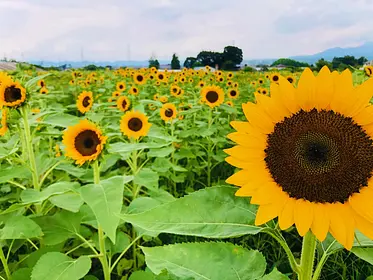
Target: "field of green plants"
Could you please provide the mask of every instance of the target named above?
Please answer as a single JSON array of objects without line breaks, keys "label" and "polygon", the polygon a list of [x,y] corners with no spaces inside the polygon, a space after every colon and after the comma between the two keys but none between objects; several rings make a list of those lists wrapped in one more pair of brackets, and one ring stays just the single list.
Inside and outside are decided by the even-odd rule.
[{"label": "field of green plants", "polygon": [[[247,121],[241,105],[256,101],[258,96],[269,96],[280,75],[296,88],[301,73],[285,71],[277,72],[231,72],[213,71],[208,68],[196,71],[186,69],[179,72],[158,71],[154,68],[87,71],[39,72],[35,70],[19,70],[8,73],[0,72],[0,98],[2,115],[0,133],[0,252],[1,268],[0,279],[13,280],[152,280],[207,279],[215,280],[250,279],[272,280],[295,279],[302,274],[303,260],[301,261],[302,239],[294,225],[282,231],[276,218],[260,226],[255,223],[257,204],[250,204],[250,198],[236,196],[237,187],[225,181],[238,170],[225,160],[228,156],[225,151],[236,144],[226,136],[235,131],[229,123],[233,121]],[[315,271],[313,279],[373,279],[373,241],[357,231],[352,249],[347,251],[330,233],[324,241],[316,243],[316,253],[310,265]],[[359,85],[369,78],[364,71],[354,71],[353,76],[354,85]]]}]

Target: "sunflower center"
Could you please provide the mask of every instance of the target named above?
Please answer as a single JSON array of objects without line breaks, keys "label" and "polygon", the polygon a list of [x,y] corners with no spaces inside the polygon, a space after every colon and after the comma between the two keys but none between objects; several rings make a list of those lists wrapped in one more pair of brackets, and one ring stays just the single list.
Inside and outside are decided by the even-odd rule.
[{"label": "sunflower center", "polygon": [[273,81],[277,82],[279,79],[280,78],[276,75],[274,76],[273,76],[272,80],[273,78]]},{"label": "sunflower center", "polygon": [[168,117],[172,117],[173,115],[173,110],[169,108],[165,110],[165,116]]},{"label": "sunflower center", "polygon": [[85,130],[77,135],[74,142],[76,150],[83,156],[90,156],[96,153],[97,151],[97,147],[100,143],[101,142],[96,132],[92,130]]},{"label": "sunflower center", "polygon": [[159,79],[163,79],[164,76],[161,74],[157,77],[159,77]]},{"label": "sunflower center", "polygon": [[5,89],[4,98],[5,102],[11,103],[21,99],[22,97],[21,90],[18,88],[14,86],[10,86],[12,87],[8,87]]},{"label": "sunflower center", "polygon": [[291,83],[293,83],[294,80],[292,79],[294,78],[288,77],[287,80]]},{"label": "sunflower center", "polygon": [[119,85],[119,88],[122,89],[123,89],[123,85]]},{"label": "sunflower center", "polygon": [[88,96],[84,97],[84,98],[82,102],[82,104],[84,107],[88,107],[90,104],[90,98],[91,97]]},{"label": "sunflower center", "polygon": [[126,108],[127,102],[128,101],[124,100],[122,102],[122,108]]},{"label": "sunflower center", "polygon": [[138,118],[134,117],[136,118],[131,118],[128,122],[128,128],[133,131],[138,132],[136,131],[140,131],[143,126],[143,125],[142,121]]},{"label": "sunflower center", "polygon": [[233,89],[230,93],[230,95],[234,97],[235,96],[237,95],[237,92],[234,90]]},{"label": "sunflower center", "polygon": [[266,165],[275,182],[292,198],[303,199],[313,202],[326,203],[345,202],[352,195],[367,185],[373,170],[373,141],[365,132],[362,127],[349,118],[333,111],[319,111],[315,109],[308,112],[302,110],[290,117],[285,118],[282,122],[276,124],[274,130],[268,137],[265,152],[265,159]]},{"label": "sunflower center", "polygon": [[176,93],[178,92],[178,89],[177,88],[173,88],[173,92]]},{"label": "sunflower center", "polygon": [[211,103],[215,103],[219,98],[219,96],[217,92],[213,91],[209,91],[208,93],[207,91],[206,97],[207,101]]},{"label": "sunflower center", "polygon": [[143,81],[143,76],[139,75],[138,77],[137,75],[137,79],[139,82]]}]

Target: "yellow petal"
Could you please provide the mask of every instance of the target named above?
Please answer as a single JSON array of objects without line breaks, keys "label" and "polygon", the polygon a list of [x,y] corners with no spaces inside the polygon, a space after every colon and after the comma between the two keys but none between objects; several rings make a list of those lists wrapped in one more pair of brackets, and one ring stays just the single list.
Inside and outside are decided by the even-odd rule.
[{"label": "yellow petal", "polygon": [[330,232],[337,241],[347,249],[350,250],[352,246],[354,237],[354,218],[348,204],[334,203],[328,206],[329,213],[330,217]]},{"label": "yellow petal", "polygon": [[363,108],[368,106],[370,104],[369,102],[373,95],[373,79],[371,78],[353,90],[352,95],[355,99],[346,110],[344,113],[346,116],[350,116],[353,117],[359,113]]},{"label": "yellow petal", "polygon": [[[288,109],[290,113],[294,114],[300,110],[300,107],[297,101],[296,96],[296,90],[292,84],[290,84],[288,80],[283,77],[280,77],[280,81],[278,85],[274,83],[271,84],[271,95],[277,103],[282,103]],[[273,87],[277,89],[272,89]]]},{"label": "yellow petal", "polygon": [[235,196],[244,197],[249,197],[251,196],[258,190],[259,186],[260,185],[253,184],[251,185],[247,185],[243,187],[240,188],[235,194]]},{"label": "yellow petal", "polygon": [[259,206],[256,216],[255,225],[258,226],[264,224],[273,219],[277,217],[282,210],[283,204],[284,203],[275,203],[271,204],[268,204]]},{"label": "yellow petal", "polygon": [[251,172],[247,170],[242,170],[234,174],[225,181],[229,184],[232,184],[238,186],[242,186],[246,184],[248,180],[248,179],[251,175]]},{"label": "yellow petal", "polygon": [[279,225],[281,230],[285,230],[292,226],[294,223],[294,212],[295,204],[296,200],[292,198],[288,198],[288,199],[280,215],[279,216]]},{"label": "yellow petal", "polygon": [[372,124],[373,122],[373,106],[368,106],[363,109],[356,115],[353,118],[356,123],[362,126]]},{"label": "yellow petal", "polygon": [[365,219],[359,215],[355,213],[354,215],[354,219],[357,227],[359,231],[369,238],[373,240],[373,223],[370,222]]},{"label": "yellow petal", "polygon": [[316,107],[318,110],[327,109],[329,106],[333,96],[334,92],[334,87],[333,78],[328,67],[324,66],[320,71],[316,78],[316,89],[315,93],[316,93],[315,99]]},{"label": "yellow petal", "polygon": [[330,223],[327,206],[324,204],[318,203],[316,204],[315,204],[313,208],[314,210],[314,217],[313,222],[311,226],[311,229],[314,234],[317,238],[318,240],[323,241],[326,237],[329,230]]},{"label": "yellow petal", "polygon": [[[244,147],[264,150],[266,148],[267,144],[267,136],[263,134],[262,134],[255,136],[250,135],[245,133],[236,132],[228,135],[227,137],[231,140]],[[260,137],[262,138],[257,138]]]},{"label": "yellow petal", "polygon": [[246,133],[253,135],[256,135],[258,132],[259,131],[248,122],[237,121],[233,121],[229,123],[235,130],[239,132]]},{"label": "yellow petal", "polygon": [[294,218],[295,224],[299,234],[303,236],[308,232],[312,224],[313,220],[313,206],[311,202],[302,199],[298,199],[295,204],[294,211]]},{"label": "yellow petal", "polygon": [[275,102],[277,101],[273,98],[262,94],[255,94],[256,99],[258,105],[263,107],[265,112],[269,115],[272,120],[273,123],[277,123],[281,121],[286,117],[290,116],[291,114],[289,110],[281,103]]},{"label": "yellow petal", "polygon": [[243,111],[246,117],[250,124],[251,124],[265,134],[269,134],[273,132],[274,126],[274,124],[269,116],[263,111],[262,107],[259,106],[253,103],[249,102],[250,103],[246,103],[242,104]]},{"label": "yellow petal", "polygon": [[269,204],[277,202],[282,199],[284,199],[283,193],[281,189],[277,185],[275,182],[268,182],[268,183],[261,185],[252,197],[251,202],[252,204],[256,204],[260,205]]},{"label": "yellow petal", "polygon": [[224,150],[224,152],[240,160],[248,162],[254,162],[254,163],[258,160],[263,159],[265,158],[265,154],[264,149],[261,150],[253,148],[253,149],[246,148],[238,145],[231,148],[227,149]]},{"label": "yellow petal", "polygon": [[371,222],[373,222],[373,209],[372,205],[373,199],[373,189],[366,187],[362,187],[364,188],[360,189],[360,193],[356,193],[352,195],[349,199],[349,203],[355,212],[362,216],[365,219]]},{"label": "yellow petal", "polygon": [[342,75],[333,75],[334,81],[334,93],[335,93],[330,104],[330,108],[336,112],[344,113],[346,109],[351,103],[354,97],[352,96],[353,86],[352,73],[347,69],[340,74]]},{"label": "yellow petal", "polygon": [[316,86],[316,79],[312,72],[309,68],[306,68],[301,75],[296,92],[296,95],[295,95],[297,102],[303,110],[308,111],[314,108],[315,108]]},{"label": "yellow petal", "polygon": [[243,161],[231,156],[228,157],[224,160],[231,165],[238,168],[241,168],[250,170],[252,167],[253,165],[254,164],[246,161]]}]

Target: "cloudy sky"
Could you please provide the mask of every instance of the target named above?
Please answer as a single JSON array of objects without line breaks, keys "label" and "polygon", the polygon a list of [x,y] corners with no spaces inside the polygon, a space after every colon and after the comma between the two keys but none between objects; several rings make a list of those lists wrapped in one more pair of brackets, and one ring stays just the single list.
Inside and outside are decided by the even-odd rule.
[{"label": "cloudy sky", "polygon": [[0,0],[0,58],[4,55],[9,58],[32,60],[81,60],[82,55],[84,60],[146,60],[153,54],[159,59],[169,59],[174,51],[182,58],[196,55],[201,50],[211,50],[220,51],[227,45],[235,45],[243,49],[245,59],[260,58],[272,58],[315,53],[331,47],[342,47],[355,46],[367,41],[373,41],[373,0],[208,0]]}]

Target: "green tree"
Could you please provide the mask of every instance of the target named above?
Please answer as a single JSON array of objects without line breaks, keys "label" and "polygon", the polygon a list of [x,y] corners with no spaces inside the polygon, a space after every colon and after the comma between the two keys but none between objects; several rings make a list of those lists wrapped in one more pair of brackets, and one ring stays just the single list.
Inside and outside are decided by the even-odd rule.
[{"label": "green tree", "polygon": [[206,66],[215,67],[217,64],[220,69],[224,60],[223,58],[223,54],[218,52],[206,51],[201,51],[197,56],[197,61],[198,61],[204,66]]},{"label": "green tree", "polygon": [[332,69],[332,64],[329,62],[325,60],[323,59],[325,58],[322,58],[316,62],[315,65],[315,70],[320,71],[320,70],[323,66],[327,66],[331,71]]},{"label": "green tree", "polygon": [[292,59],[286,58],[281,58],[273,62],[271,66],[284,65],[290,67],[309,67],[309,64],[302,62],[297,61]]},{"label": "green tree", "polygon": [[234,65],[238,65],[242,62],[243,58],[243,53],[242,49],[239,48],[234,46],[227,46],[224,48],[223,57],[224,62],[229,64],[228,61],[231,61]]},{"label": "green tree", "polygon": [[154,57],[153,56],[149,59],[148,63],[149,61],[149,68],[154,67],[157,69],[159,69],[160,65],[159,61]]},{"label": "green tree", "polygon": [[194,67],[197,60],[195,57],[187,57],[185,61],[184,62],[183,66],[187,68],[192,68]]},{"label": "green tree", "polygon": [[179,69],[181,68],[180,63],[180,61],[177,55],[174,53],[172,57],[171,64],[171,69]]}]

